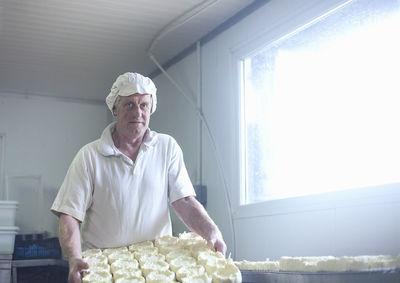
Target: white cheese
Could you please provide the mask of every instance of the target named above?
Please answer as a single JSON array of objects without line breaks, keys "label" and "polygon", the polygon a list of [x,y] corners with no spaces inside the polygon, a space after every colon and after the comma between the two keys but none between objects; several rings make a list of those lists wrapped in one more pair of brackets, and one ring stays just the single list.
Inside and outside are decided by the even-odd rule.
[{"label": "white cheese", "polygon": [[123,246],[123,247],[107,248],[102,250],[102,253],[107,256],[110,254],[115,252],[128,251],[127,247]]},{"label": "white cheese", "polygon": [[232,263],[234,262],[229,262],[222,268],[218,268],[212,275],[212,282],[215,283],[240,283],[242,282],[242,278],[240,270]]},{"label": "white cheese", "polygon": [[142,265],[141,266],[142,273],[147,277],[148,274],[153,271],[164,271],[169,269],[169,264],[164,261],[161,261],[157,262],[147,262]]},{"label": "white cheese", "polygon": [[146,255],[153,255],[158,254],[158,248],[156,247],[146,247],[134,252],[134,254],[133,252],[135,258],[138,259],[143,256]]},{"label": "white cheese", "polygon": [[166,254],[165,258],[167,262],[169,262],[174,259],[181,256],[191,256],[191,252],[188,250],[186,250],[181,248],[179,249],[173,250]]},{"label": "white cheese", "polygon": [[183,266],[194,266],[196,265],[196,261],[193,257],[189,256],[181,256],[171,260],[169,264],[172,271],[177,272],[178,269]]},{"label": "white cheese", "polygon": [[159,246],[158,248],[160,253],[164,254],[165,255],[173,251],[179,250],[183,248],[183,246],[182,246],[178,244],[178,245],[163,246]]},{"label": "white cheese", "polygon": [[146,277],[146,283],[164,283],[175,282],[175,273],[169,270],[156,270],[158,271],[153,271],[149,273]]},{"label": "white cheese", "polygon": [[117,260],[122,260],[129,261],[134,259],[133,254],[127,251],[123,252],[115,252],[108,255],[108,260],[109,264],[111,264]]},{"label": "white cheese", "polygon": [[105,271],[110,272],[110,266],[108,264],[101,262],[97,263],[93,263],[89,264],[89,268],[83,272],[85,273],[83,274],[87,274],[93,272],[101,271]]},{"label": "white cheese", "polygon": [[120,278],[115,280],[114,282],[117,283],[145,283],[145,281],[144,277],[139,277],[141,278],[137,277],[139,278]]},{"label": "white cheese", "polygon": [[133,259],[128,261],[118,259],[120,260],[117,260],[111,264],[111,268],[110,268],[112,273],[116,272],[116,271],[121,269],[124,270],[134,270],[139,268],[139,265],[137,260]]},{"label": "white cheese", "polygon": [[192,277],[188,277],[182,278],[181,282],[184,283],[210,283],[212,282],[212,278],[206,273],[205,273],[202,275]]},{"label": "white cheese", "polygon": [[199,265],[196,265],[192,266],[183,266],[179,268],[176,272],[176,278],[180,281],[182,281],[183,278],[189,278],[201,276],[205,274],[205,269],[203,266]]},{"label": "white cheese", "polygon": [[121,278],[129,279],[142,278],[142,273],[140,269],[132,269],[128,270],[122,269],[120,269],[113,272],[113,276],[114,280]]},{"label": "white cheese", "polygon": [[138,254],[137,257],[140,264],[141,265],[142,265],[146,262],[147,262],[154,261],[152,262],[159,261],[165,261],[165,256],[162,254]]},{"label": "white cheese", "polygon": [[134,252],[132,251],[137,251],[143,248],[152,247],[150,248],[154,247],[154,245],[152,241],[145,241],[141,242],[135,243],[131,245],[128,247],[129,251]]},{"label": "white cheese", "polygon": [[166,235],[156,239],[155,241],[155,245],[156,247],[165,246],[178,245],[179,243],[179,239],[176,237],[168,235]]},{"label": "white cheese", "polygon": [[239,261],[235,262],[235,265],[241,270],[249,270],[268,271],[278,271],[279,269],[279,262],[277,261],[271,261],[268,259],[265,261],[246,261],[248,260]]},{"label": "white cheese", "polygon": [[89,249],[82,252],[82,257],[84,258],[88,256],[97,256],[102,254],[102,253],[101,249]]},{"label": "white cheese", "polygon": [[108,260],[106,256],[102,255],[98,255],[94,256],[92,255],[84,258],[83,260],[89,264],[89,266],[97,263],[101,263],[108,264]]},{"label": "white cheese", "polygon": [[184,240],[190,239],[193,240],[205,240],[201,236],[194,232],[184,232],[179,234],[179,239]]},{"label": "white cheese", "polygon": [[112,281],[112,276],[109,272],[105,271],[96,271],[98,272],[93,272],[89,273],[83,277],[82,282],[85,283],[111,283]]}]

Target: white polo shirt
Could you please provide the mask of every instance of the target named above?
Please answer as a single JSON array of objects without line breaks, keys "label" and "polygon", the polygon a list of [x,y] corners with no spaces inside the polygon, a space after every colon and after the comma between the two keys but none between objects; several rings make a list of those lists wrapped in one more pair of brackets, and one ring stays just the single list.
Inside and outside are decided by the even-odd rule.
[{"label": "white polo shirt", "polygon": [[172,233],[171,222],[169,212],[169,203],[187,196],[194,196],[195,192],[185,167],[182,152],[176,141],[170,136],[148,130],[135,162],[119,151],[114,145],[111,135],[116,123],[112,123],[104,130],[100,139],[86,145],[78,152],[71,165],[51,209],[55,214],[64,213],[70,215],[83,222],[81,232],[84,248],[101,248],[122,246],[141,241],[154,239],[158,237]]}]

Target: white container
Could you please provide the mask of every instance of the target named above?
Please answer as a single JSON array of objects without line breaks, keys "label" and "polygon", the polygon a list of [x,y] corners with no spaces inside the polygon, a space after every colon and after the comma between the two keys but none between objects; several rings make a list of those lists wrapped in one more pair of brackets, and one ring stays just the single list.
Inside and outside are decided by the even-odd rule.
[{"label": "white container", "polygon": [[0,254],[13,254],[14,248],[15,236],[20,228],[13,226],[0,226]]},{"label": "white container", "polygon": [[6,201],[0,200],[0,226],[15,226],[16,212],[18,206],[18,202],[16,201]]}]

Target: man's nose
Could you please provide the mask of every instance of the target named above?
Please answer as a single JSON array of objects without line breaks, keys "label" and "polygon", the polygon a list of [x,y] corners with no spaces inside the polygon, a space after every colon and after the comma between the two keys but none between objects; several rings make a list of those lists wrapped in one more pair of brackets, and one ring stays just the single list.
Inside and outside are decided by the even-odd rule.
[{"label": "man's nose", "polygon": [[137,117],[141,115],[141,110],[139,105],[133,105],[133,106],[131,110],[133,114]]}]

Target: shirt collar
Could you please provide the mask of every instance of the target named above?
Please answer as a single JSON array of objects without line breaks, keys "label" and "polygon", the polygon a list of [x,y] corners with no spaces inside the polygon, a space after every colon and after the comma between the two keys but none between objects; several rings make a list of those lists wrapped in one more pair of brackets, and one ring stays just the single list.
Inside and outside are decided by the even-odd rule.
[{"label": "shirt collar", "polygon": [[[114,144],[112,137],[112,134],[115,129],[116,122],[113,122],[107,126],[104,130],[100,138],[98,149],[101,154],[105,156],[116,155],[116,156],[121,155],[121,153]],[[146,149],[156,144],[157,138],[156,132],[152,131],[149,129],[147,129],[142,145],[145,146]]]}]

